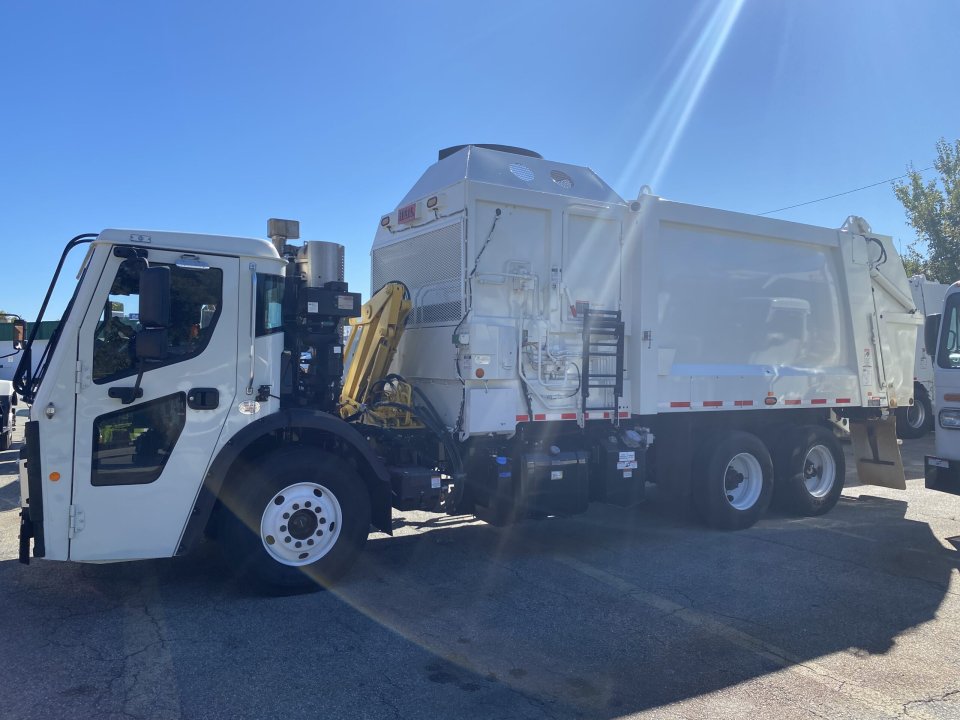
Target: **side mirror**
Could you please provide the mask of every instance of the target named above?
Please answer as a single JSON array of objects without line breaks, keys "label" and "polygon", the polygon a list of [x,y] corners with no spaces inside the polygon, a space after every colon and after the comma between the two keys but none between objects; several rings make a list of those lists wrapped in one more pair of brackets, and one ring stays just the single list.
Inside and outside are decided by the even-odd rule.
[{"label": "side mirror", "polygon": [[153,328],[165,328],[169,325],[170,309],[170,271],[168,267],[157,267],[146,268],[140,271],[139,278],[139,320],[142,327],[146,329]]},{"label": "side mirror", "polygon": [[924,337],[925,349],[928,355],[935,357],[937,350],[937,344],[942,316],[942,314],[926,315],[924,329]]},{"label": "side mirror", "polygon": [[17,318],[13,323],[13,346],[14,350],[19,351],[23,349],[27,332],[26,322],[21,318]]}]

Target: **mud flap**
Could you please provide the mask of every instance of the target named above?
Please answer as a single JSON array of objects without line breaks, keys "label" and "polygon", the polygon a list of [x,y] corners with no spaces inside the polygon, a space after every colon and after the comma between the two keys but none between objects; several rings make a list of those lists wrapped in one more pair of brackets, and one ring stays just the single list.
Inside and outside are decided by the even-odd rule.
[{"label": "mud flap", "polygon": [[904,470],[896,434],[896,416],[891,412],[885,419],[850,420],[850,429],[854,453],[856,458],[858,479],[863,484],[874,485],[902,490],[906,488]]}]

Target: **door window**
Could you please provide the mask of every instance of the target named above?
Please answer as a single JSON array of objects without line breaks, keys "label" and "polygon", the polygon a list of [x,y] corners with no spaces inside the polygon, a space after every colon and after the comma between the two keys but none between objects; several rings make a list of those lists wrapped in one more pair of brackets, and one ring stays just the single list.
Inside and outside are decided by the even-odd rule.
[{"label": "door window", "polygon": [[186,405],[185,394],[181,392],[99,416],[94,422],[91,485],[98,486],[130,485],[152,483],[159,477],[184,427]]},{"label": "door window", "polygon": [[[174,265],[163,265],[170,269],[170,321],[168,333],[167,359],[161,363],[151,363],[150,368],[156,368],[182,361],[197,356],[204,350],[215,328],[222,302],[222,271],[216,267],[202,270],[181,268]],[[100,384],[135,374],[137,369],[133,353],[133,337],[140,328],[139,317],[139,263],[124,262],[119,267],[95,332],[92,371],[93,382]]]},{"label": "door window", "polygon": [[950,369],[960,368],[960,294],[953,294],[949,299],[942,317],[942,323],[939,348],[937,355],[937,361],[940,367]]}]

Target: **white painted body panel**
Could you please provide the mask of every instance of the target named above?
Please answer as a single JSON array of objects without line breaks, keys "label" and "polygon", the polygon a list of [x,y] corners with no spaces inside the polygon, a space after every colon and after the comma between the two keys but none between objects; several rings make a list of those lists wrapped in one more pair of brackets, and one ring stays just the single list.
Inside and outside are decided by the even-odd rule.
[{"label": "white painted body panel", "polygon": [[[588,169],[472,146],[432,165],[378,230],[372,250],[373,289],[394,278],[409,286],[415,307],[392,369],[425,390],[451,428],[462,415],[461,439],[473,434],[512,433],[518,421],[580,418],[581,321],[570,308],[586,301],[594,308],[621,309],[626,327],[625,389],[618,411],[635,414],[803,407],[896,406],[912,399],[913,356],[919,324],[908,282],[890,237],[874,234],[861,220],[840,231],[678,203],[647,195],[628,205]],[[432,196],[438,199],[434,211],[426,206]],[[529,410],[523,388],[530,392]]]}]

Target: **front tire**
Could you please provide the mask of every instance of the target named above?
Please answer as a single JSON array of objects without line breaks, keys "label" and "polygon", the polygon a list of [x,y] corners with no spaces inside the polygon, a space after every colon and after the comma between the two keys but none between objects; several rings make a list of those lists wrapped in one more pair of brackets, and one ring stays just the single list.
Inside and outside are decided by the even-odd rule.
[{"label": "front tire", "polygon": [[695,501],[698,511],[709,526],[726,530],[744,529],[756,523],[769,506],[773,488],[773,465],[769,452],[761,440],[752,434],[740,431],[731,431],[718,439],[712,446],[708,446],[696,469],[695,484]]},{"label": "front tire", "polygon": [[239,477],[232,478],[221,497],[221,527],[217,535],[228,559],[242,578],[271,591],[294,592],[330,586],[350,568],[366,541],[370,525],[370,500],[365,484],[348,464],[331,454],[308,447],[290,447],[277,450],[260,459]]},{"label": "front tire", "polygon": [[815,516],[825,514],[837,504],[843,488],[845,475],[845,458],[842,448],[833,433],[826,428],[812,425],[795,428],[787,432],[775,456],[776,479],[776,504],[781,508],[799,516]]}]

